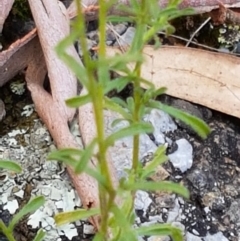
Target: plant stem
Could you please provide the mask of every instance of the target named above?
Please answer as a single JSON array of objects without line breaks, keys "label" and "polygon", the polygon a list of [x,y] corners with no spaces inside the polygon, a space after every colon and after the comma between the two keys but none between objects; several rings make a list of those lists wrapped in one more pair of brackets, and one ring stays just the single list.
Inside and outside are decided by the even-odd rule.
[{"label": "plant stem", "polygon": [[[104,120],[104,104],[103,102],[104,98],[104,94],[103,87],[104,89],[104,84],[108,79],[108,69],[106,63],[98,67],[98,82],[91,83],[93,92],[92,93],[94,111],[97,131],[99,152],[98,153],[98,158],[101,174],[103,176],[106,178],[107,190],[99,184],[99,196],[100,200],[101,220],[100,232],[107,240],[108,232],[108,227],[109,211],[114,201],[116,195],[111,178],[111,176],[106,158],[106,154],[107,150],[105,146]],[[106,31],[105,27],[106,25],[107,11],[106,0],[99,0],[99,56],[99,62],[105,63],[106,53]]]},{"label": "plant stem", "polygon": [[16,241],[12,234],[12,233],[6,226],[3,222],[4,221],[0,220],[0,229],[9,241]]},{"label": "plant stem", "polygon": [[[137,61],[134,71],[136,77],[133,83],[134,87],[134,94],[133,92],[135,106],[134,109],[133,118],[135,123],[138,123],[140,120],[140,113],[139,115],[141,104],[141,94],[140,85],[141,69],[142,63]],[[142,34],[145,30],[146,26],[145,22],[146,14],[144,14],[146,11],[146,0],[141,0],[141,10],[138,17],[139,17],[137,24],[137,29],[136,31],[141,33]],[[133,150],[132,163],[132,167],[135,172],[137,172],[138,165],[139,159],[139,135],[135,135],[133,139]],[[142,52],[144,43],[142,38],[138,40],[138,44],[134,47],[136,48]],[[137,33],[136,36],[138,35]]]}]

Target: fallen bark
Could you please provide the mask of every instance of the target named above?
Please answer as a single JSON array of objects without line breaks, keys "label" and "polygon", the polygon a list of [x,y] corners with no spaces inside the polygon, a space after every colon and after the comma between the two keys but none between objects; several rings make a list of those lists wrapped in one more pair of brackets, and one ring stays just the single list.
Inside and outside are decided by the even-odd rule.
[{"label": "fallen bark", "polygon": [[[157,50],[150,46],[147,46],[143,49],[146,62],[142,65],[142,77],[152,82],[156,88],[165,87],[167,88],[167,94],[175,97],[199,104],[224,113],[240,118],[240,85],[239,81],[240,65],[240,60],[238,57],[190,48],[182,47],[162,47]],[[107,52],[110,57],[117,53],[121,53],[120,49],[112,48],[107,48]],[[143,88],[147,86],[142,85]]]},{"label": "fallen bark", "polygon": [[36,32],[36,29],[34,29],[25,36],[22,38],[13,43],[7,50],[1,52],[0,55],[0,87],[2,86],[10,80],[15,76],[22,70],[26,68],[34,59],[36,56],[35,52],[41,55],[42,51]]},{"label": "fallen bark", "polygon": [[5,21],[11,9],[14,2],[14,0],[1,0],[0,3],[0,34],[2,31],[2,29]]},{"label": "fallen bark", "polygon": [[[74,75],[56,55],[54,49],[58,42],[68,35],[70,30],[70,25],[68,20],[59,7],[57,0],[48,1],[48,0],[37,1],[33,0],[29,0],[30,7],[38,30],[38,35],[43,51],[44,56],[37,56],[28,68],[26,74],[27,85],[31,93],[37,112],[47,127],[58,148],[79,148],[68,128],[68,122],[71,121],[75,113],[75,109],[66,108],[65,100],[74,96],[77,94],[77,81]],[[76,175],[70,167],[67,167],[68,172],[81,199],[85,208],[98,207],[98,192],[96,180],[86,174]],[[51,93],[48,93],[43,87],[43,81],[45,77],[46,71],[44,63],[44,58],[45,60],[51,87]],[[68,53],[72,55],[81,65],[81,62],[73,46],[68,48]],[[98,227],[99,220],[97,216],[91,219],[91,220],[95,227]]]},{"label": "fallen bark", "polygon": [[[184,0],[180,3],[179,7],[180,9],[188,7],[193,8],[196,14],[202,13],[209,12],[219,7],[219,0]],[[130,7],[130,0],[118,0],[109,10],[109,15],[126,15],[126,12],[120,11],[119,9],[119,5],[123,5],[129,7]],[[221,3],[225,5],[226,8],[232,7],[230,8],[240,7],[240,0],[222,0]],[[77,11],[75,3],[75,1],[73,1],[69,7],[68,10],[69,17],[72,18],[76,16],[77,15]],[[90,6],[94,6],[98,5],[98,0],[82,0],[82,4],[84,8],[86,8]],[[97,11],[87,11],[86,15],[86,19],[91,20],[98,18],[97,17]],[[167,0],[159,0],[158,4],[160,9],[166,7],[169,1]]]}]

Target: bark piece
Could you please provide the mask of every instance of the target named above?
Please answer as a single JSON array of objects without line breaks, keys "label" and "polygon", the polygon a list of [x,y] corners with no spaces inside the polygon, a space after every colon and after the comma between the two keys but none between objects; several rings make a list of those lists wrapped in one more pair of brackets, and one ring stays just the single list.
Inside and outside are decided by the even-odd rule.
[{"label": "bark piece", "polygon": [[213,22],[215,25],[219,25],[224,23],[226,23],[224,22],[233,24],[238,25],[240,24],[240,13],[238,12],[233,11],[227,8],[220,2],[219,3],[219,11],[218,9],[217,14],[213,14],[212,18]]},{"label": "bark piece", "polygon": [[35,53],[38,53],[40,56],[42,52],[36,33],[36,29],[34,29],[25,36],[22,38],[13,43],[7,50],[1,52],[0,55],[0,87],[2,86],[16,75],[19,74],[17,73],[27,67],[30,62],[35,58]]},{"label": "bark piece", "polygon": [[2,29],[5,21],[11,9],[14,2],[14,0],[0,0],[0,34],[2,31]]},{"label": "bark piece", "polygon": [[[207,51],[190,48],[178,47],[162,47],[157,50],[150,46],[145,46],[144,51],[146,61],[143,65],[142,71],[142,77],[152,82],[157,87],[167,87],[167,94],[182,99],[205,106],[218,111],[240,118],[240,85],[239,81],[240,63],[240,59],[236,57],[225,54],[215,53]],[[108,54],[111,56],[121,51],[113,48],[108,48]]]},{"label": "bark piece", "polygon": [[[68,123],[72,118],[76,110],[66,107],[65,100],[76,95],[77,86],[77,82],[76,78],[73,74],[66,66],[56,55],[54,48],[58,42],[68,35],[70,30],[70,25],[65,13],[63,12],[63,8],[59,6],[57,0],[50,1],[46,0],[37,1],[33,0],[29,0],[29,2],[38,31],[38,35],[40,40],[44,55],[40,56],[37,54],[35,58],[28,67],[26,74],[27,85],[31,92],[36,109],[39,115],[46,125],[58,148],[67,148],[65,147],[79,148],[72,135],[69,130]],[[98,191],[96,181],[86,174],[76,175],[70,167],[67,167],[68,172],[81,199],[85,208],[89,208],[98,206]],[[51,88],[51,93],[48,93],[43,87],[43,82],[47,69]],[[73,46],[68,48],[68,53],[72,55],[81,65],[81,62]],[[99,222],[98,217],[95,217],[91,220],[96,228]]]},{"label": "bark piece", "polygon": [[[183,0],[181,4],[179,6],[180,9],[184,8],[189,7],[193,8],[196,14],[207,12],[211,12],[210,11],[219,7],[219,1],[217,0]],[[124,12],[119,10],[119,5],[124,5],[125,7],[129,6],[130,8],[130,0],[118,0],[109,11],[109,15],[127,15]],[[222,4],[224,4],[226,8],[232,7],[230,8],[240,7],[240,0],[221,0]],[[98,5],[98,0],[81,0],[82,4],[85,9],[86,9],[91,6],[95,6]],[[75,1],[73,1],[69,7],[68,12],[70,17],[72,18],[76,16],[77,14],[76,6],[75,5]],[[86,15],[86,19],[88,20],[92,20],[97,18],[98,11],[92,11],[88,12],[87,10]],[[159,8],[163,8],[166,7],[169,1],[167,0],[159,0]]]}]

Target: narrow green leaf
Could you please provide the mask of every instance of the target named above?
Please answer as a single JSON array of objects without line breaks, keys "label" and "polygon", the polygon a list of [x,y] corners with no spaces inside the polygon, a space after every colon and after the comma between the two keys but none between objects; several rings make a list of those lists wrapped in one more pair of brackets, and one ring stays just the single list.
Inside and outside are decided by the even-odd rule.
[{"label": "narrow green leaf", "polygon": [[73,157],[77,158],[81,155],[83,151],[79,149],[73,148],[63,148],[65,149],[61,149],[54,151],[52,151],[48,156],[49,159],[53,159],[57,160],[55,159],[68,156],[75,156]]},{"label": "narrow green leaf", "polygon": [[146,164],[146,165],[143,169],[141,174],[141,178],[145,178],[147,177],[156,170],[157,167],[165,162],[168,158],[165,154],[166,148],[167,147],[163,145],[159,147],[158,147],[157,151],[154,154],[153,160]]},{"label": "narrow green leaf", "polygon": [[133,21],[131,17],[127,17],[121,16],[123,17],[119,16],[111,16],[111,15],[107,17],[107,21],[110,22],[114,23],[117,22],[115,23],[124,22],[131,22]]},{"label": "narrow green leaf", "polygon": [[127,122],[126,121],[130,124],[131,123],[133,122],[129,119],[120,118],[113,120],[113,122],[111,123],[111,127],[114,127],[123,121]]},{"label": "narrow green leaf", "polygon": [[91,98],[89,94],[86,95],[74,97],[70,99],[66,100],[66,104],[71,107],[76,108],[84,105],[90,102],[91,100]]},{"label": "narrow green leaf", "polygon": [[104,107],[110,110],[114,111],[118,113],[123,117],[125,118],[123,119],[130,119],[131,117],[131,116],[127,111],[126,109],[122,108],[122,106],[117,103],[113,100],[108,98],[109,97],[105,97],[104,100]]},{"label": "narrow green leaf", "polygon": [[171,236],[173,240],[174,241],[182,241],[183,239],[183,235],[181,230],[177,228],[176,227],[173,231],[172,229],[172,235]]},{"label": "narrow green leaf", "polygon": [[51,152],[48,156],[48,160],[56,160],[64,162],[65,164],[70,166],[74,168],[76,167],[77,163],[77,162],[82,154],[83,150],[71,148],[65,148],[67,149],[63,149]]},{"label": "narrow green leaf", "polygon": [[124,108],[127,108],[127,103],[122,99],[118,97],[112,97],[111,100],[115,103],[119,105]]},{"label": "narrow green leaf", "polygon": [[107,84],[104,88],[104,93],[106,94],[113,90],[116,90],[118,93],[124,89],[130,81],[128,77],[121,77],[117,78],[113,80],[108,82]]},{"label": "narrow green leaf", "polygon": [[128,97],[126,103],[127,101],[127,107],[130,112],[130,113],[134,113],[135,105],[133,97]]},{"label": "narrow green leaf", "polygon": [[124,234],[127,239],[133,241],[137,241],[138,239],[135,232],[132,228],[132,223],[129,222],[126,218],[125,213],[121,210],[115,205],[113,205],[111,209],[112,213],[113,212],[115,219],[116,222],[121,230],[125,232],[121,233]]},{"label": "narrow green leaf", "polygon": [[136,227],[136,232],[137,232],[139,236],[163,236],[170,235],[173,239],[175,241],[182,241],[183,239],[182,231],[179,229],[169,224],[155,224],[148,226],[144,226],[137,228]]},{"label": "narrow green leaf", "polygon": [[134,123],[129,126],[125,128],[121,129],[118,131],[112,134],[106,138],[105,143],[106,147],[112,146],[116,140],[121,139],[125,137],[137,135],[145,133],[151,133],[153,132],[153,128],[151,124],[147,123]]},{"label": "narrow green leaf", "polygon": [[205,138],[210,134],[211,130],[207,124],[205,122],[198,118],[185,112],[170,106],[165,105],[157,101],[150,101],[149,104],[152,108],[156,108],[160,109],[166,113],[167,113],[175,118],[180,120],[191,127],[200,137]]},{"label": "narrow green leaf", "polygon": [[22,218],[27,214],[32,213],[38,209],[42,206],[44,205],[45,200],[43,196],[39,196],[31,199],[16,215],[15,214],[12,220],[9,225],[9,230],[13,231],[13,230],[15,226],[21,218]]},{"label": "narrow green leaf", "polygon": [[92,216],[100,214],[99,213],[99,209],[95,208],[93,208],[88,210],[84,209],[80,209],[68,212],[65,212],[57,214],[54,218],[55,221],[58,226],[63,225],[68,223],[77,221],[79,220],[88,218]]},{"label": "narrow green leaf", "polygon": [[13,236],[13,232],[5,225],[1,219],[0,220],[0,231],[4,234],[9,241],[15,241],[15,238]]},{"label": "narrow green leaf", "polygon": [[159,88],[156,90],[155,90],[153,98],[155,98],[163,94],[167,91],[167,88],[165,87],[161,87]]},{"label": "narrow green leaf", "polygon": [[128,75],[127,77],[130,77],[132,72],[132,71],[127,65],[131,63],[139,62],[143,62],[144,59],[139,50],[134,53],[130,53],[128,50],[127,52],[119,54],[117,54],[113,57],[108,58],[107,61],[111,70],[117,71],[121,73],[124,73]]},{"label": "narrow green leaf", "polygon": [[33,241],[42,241],[44,238],[46,233],[41,229],[39,231],[38,229],[37,235],[35,237]]},{"label": "narrow green leaf", "polygon": [[140,182],[133,183],[127,184],[129,183],[125,183],[125,188],[128,190],[136,190],[153,191],[164,191],[173,192],[182,196],[186,198],[189,198],[189,191],[184,187],[179,184],[167,181],[156,182],[148,181],[150,182],[144,181],[138,181]]},{"label": "narrow green leaf", "polygon": [[99,232],[95,234],[94,237],[93,241],[103,241],[105,238],[102,233]]},{"label": "narrow green leaf", "polygon": [[154,84],[151,82],[143,78],[140,78],[139,80],[142,85],[143,83],[144,88],[147,88],[145,89],[150,88],[154,88]]},{"label": "narrow green leaf", "polygon": [[11,171],[18,173],[20,173],[22,170],[21,166],[15,162],[14,161],[6,160],[0,160],[0,168],[1,168]]},{"label": "narrow green leaf", "polygon": [[78,174],[82,173],[85,169],[89,161],[93,154],[94,149],[97,143],[97,139],[95,137],[91,142],[83,151],[81,156],[80,157],[79,161],[78,161],[75,169],[75,173]]}]

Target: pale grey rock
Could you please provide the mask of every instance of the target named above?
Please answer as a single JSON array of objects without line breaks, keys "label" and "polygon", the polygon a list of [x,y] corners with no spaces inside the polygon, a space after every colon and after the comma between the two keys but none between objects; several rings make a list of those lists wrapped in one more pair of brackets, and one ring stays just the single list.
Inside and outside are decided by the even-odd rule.
[{"label": "pale grey rock", "polygon": [[85,234],[89,234],[87,235],[91,234],[94,234],[95,232],[95,230],[93,226],[88,224],[84,224],[83,227],[83,233]]},{"label": "pale grey rock", "polygon": [[185,139],[180,139],[176,141],[178,148],[174,153],[168,155],[170,161],[173,165],[176,168],[180,169],[180,170],[182,173],[191,168],[193,160],[192,159],[192,155],[193,149],[190,143]]},{"label": "pale grey rock", "polygon": [[107,26],[106,37],[106,43],[107,45],[111,45],[117,40],[118,42],[119,37],[122,38],[122,36],[121,36],[127,29],[127,24],[120,23],[120,24],[113,25],[109,25]]},{"label": "pale grey rock", "polygon": [[155,201],[158,206],[158,207],[162,208],[166,208],[173,209],[175,205],[176,201],[175,202],[176,196],[175,194],[165,193],[164,195],[160,195],[155,198]]},{"label": "pale grey rock", "polygon": [[129,24],[125,23],[121,23],[119,24],[113,25],[114,30],[120,35],[122,35],[127,29],[127,25]]},{"label": "pale grey rock", "polygon": [[174,208],[169,210],[168,212],[168,216],[167,221],[169,223],[171,223],[178,220],[178,218],[179,220],[181,215],[180,210],[180,206],[177,199],[175,199],[175,203]]},{"label": "pale grey rock", "polygon": [[78,236],[77,230],[73,224],[71,223],[69,224],[62,225],[59,227],[57,227],[57,229],[59,236],[62,235],[66,236],[69,240],[72,240],[73,237]]},{"label": "pale grey rock", "polygon": [[[97,46],[97,42],[93,40],[87,38],[86,40],[87,42],[87,49],[90,50],[95,46]],[[82,56],[83,56],[83,53],[82,48],[79,42],[77,43],[77,47],[78,49],[77,50],[79,55]]]},{"label": "pale grey rock", "polygon": [[126,47],[130,45],[131,45],[132,42],[135,34],[135,28],[133,27],[129,27],[126,31],[121,37],[120,39],[119,37],[119,41],[118,41],[113,45],[118,46],[126,46]]},{"label": "pale grey rock", "polygon": [[[199,232],[197,230],[193,229],[192,229],[193,234],[199,236]],[[192,225],[195,225],[197,223],[192,223]]]},{"label": "pale grey rock", "polygon": [[240,225],[240,211],[239,213],[240,207],[240,199],[238,199],[234,200],[231,204],[231,206],[230,206],[228,211],[226,212],[226,216],[228,215],[231,222],[236,223],[238,223],[239,227]]},{"label": "pale grey rock", "polygon": [[10,214],[13,214],[11,215],[15,214],[16,211],[19,207],[18,203],[16,199],[12,200],[8,200],[6,204],[3,208],[4,210],[8,210]]},{"label": "pale grey rock", "polygon": [[160,110],[156,109],[152,109],[151,112],[144,117],[144,121],[149,122],[153,125],[154,129],[153,136],[154,134],[155,141],[156,141],[158,145],[164,144],[165,142],[165,138],[164,133],[172,132],[176,130],[177,128],[176,124],[174,122],[170,116],[164,112]]},{"label": "pale grey rock", "polygon": [[[132,164],[132,155],[133,141],[133,137],[129,136],[131,137],[126,137],[116,141],[114,145],[115,146],[110,147],[109,150],[113,163],[117,171],[117,175],[119,179],[126,176],[125,168],[126,169],[130,169]],[[112,122],[116,119],[120,118],[120,116],[110,111],[106,111],[104,112],[106,127],[105,131],[107,136],[123,128],[128,126],[128,122],[124,121],[120,122],[116,126],[112,127]],[[144,134],[143,134],[141,135],[140,136],[140,141],[139,160],[143,160],[144,156],[148,155],[148,153],[153,153],[156,151],[157,147],[155,143],[150,139],[148,135]]]},{"label": "pale grey rock", "polygon": [[162,215],[157,215],[153,216],[149,216],[149,220],[152,221],[156,222],[161,223],[163,222]]},{"label": "pale grey rock", "polygon": [[229,241],[223,234],[222,232],[218,232],[212,235],[208,233],[206,237],[203,238],[204,241]]},{"label": "pale grey rock", "polygon": [[143,210],[144,212],[145,213],[149,207],[149,205],[152,203],[152,199],[150,198],[148,193],[144,191],[137,191],[135,196],[134,205],[135,209],[138,210]]},{"label": "pale grey rock", "polygon": [[186,241],[202,241],[202,238],[195,235],[189,232],[186,232]]}]

